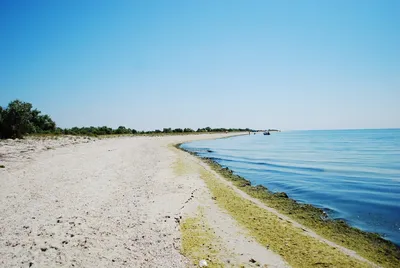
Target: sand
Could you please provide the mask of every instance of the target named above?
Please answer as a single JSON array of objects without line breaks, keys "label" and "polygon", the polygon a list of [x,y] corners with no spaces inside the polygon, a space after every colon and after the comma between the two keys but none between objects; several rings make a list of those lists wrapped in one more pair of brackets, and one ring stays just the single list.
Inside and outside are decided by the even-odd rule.
[{"label": "sand", "polygon": [[171,144],[192,140],[226,137],[228,134],[152,137],[129,137],[106,139],[63,137],[56,139],[33,139],[0,141],[0,165],[5,165],[0,170],[0,267],[187,267],[193,265],[181,252],[181,235],[179,223],[192,212],[197,205],[206,206],[206,212],[229,253],[228,263],[248,262],[249,258],[254,258],[261,264],[268,264],[274,267],[286,267],[281,258],[247,237],[231,218],[214,204],[204,183],[198,175],[177,175],[173,168],[179,153]]}]

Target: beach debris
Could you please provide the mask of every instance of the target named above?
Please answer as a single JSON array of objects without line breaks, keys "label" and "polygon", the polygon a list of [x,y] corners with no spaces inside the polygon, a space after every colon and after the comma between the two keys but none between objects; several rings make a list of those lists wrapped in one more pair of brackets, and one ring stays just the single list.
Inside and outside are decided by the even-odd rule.
[{"label": "beach debris", "polygon": [[252,257],[249,261],[251,263],[256,263],[256,259],[255,261]]},{"label": "beach debris", "polygon": [[199,263],[199,267],[207,267],[208,265],[206,260],[200,260]]}]

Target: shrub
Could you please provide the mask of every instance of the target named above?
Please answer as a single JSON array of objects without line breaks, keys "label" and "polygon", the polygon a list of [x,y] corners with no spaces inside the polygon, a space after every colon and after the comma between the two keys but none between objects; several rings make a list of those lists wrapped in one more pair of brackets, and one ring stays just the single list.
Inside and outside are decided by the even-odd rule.
[{"label": "shrub", "polygon": [[172,131],[175,133],[181,133],[184,131],[180,128],[177,128]]},{"label": "shrub", "polygon": [[7,108],[0,108],[0,138],[6,139],[7,138],[22,138],[25,134],[36,133],[45,133],[54,132],[56,129],[56,125],[54,121],[47,115],[41,115],[41,112],[36,109],[32,110],[32,104],[24,102],[18,100],[14,100],[8,104]]}]

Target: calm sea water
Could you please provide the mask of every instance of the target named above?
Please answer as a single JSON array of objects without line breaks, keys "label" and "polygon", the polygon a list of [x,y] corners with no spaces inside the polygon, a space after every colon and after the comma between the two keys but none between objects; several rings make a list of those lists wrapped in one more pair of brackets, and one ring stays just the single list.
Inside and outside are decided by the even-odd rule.
[{"label": "calm sea water", "polygon": [[268,137],[261,134],[214,140],[191,142],[181,146],[197,153],[201,156],[212,158],[223,166],[228,167],[238,174],[248,179],[254,184],[261,184],[273,191],[286,192],[290,197],[303,203],[308,203],[324,209],[330,217],[344,219],[351,225],[367,231],[379,233],[387,239],[400,245],[400,129],[383,129],[379,130],[341,130],[319,131],[296,131],[273,133]]}]

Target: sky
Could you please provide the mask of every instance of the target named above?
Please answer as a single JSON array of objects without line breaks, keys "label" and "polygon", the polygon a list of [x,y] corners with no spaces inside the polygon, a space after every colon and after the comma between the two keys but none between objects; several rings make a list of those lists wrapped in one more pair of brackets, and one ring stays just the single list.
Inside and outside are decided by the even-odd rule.
[{"label": "sky", "polygon": [[161,129],[165,127],[234,127],[295,129],[400,128],[400,1],[371,0],[299,1],[268,1],[202,0],[92,1],[72,0],[66,1],[40,0],[34,1],[0,0],[0,105],[5,106],[15,98],[31,103],[38,109],[52,117],[60,127],[86,126],[124,126],[141,130]]}]

